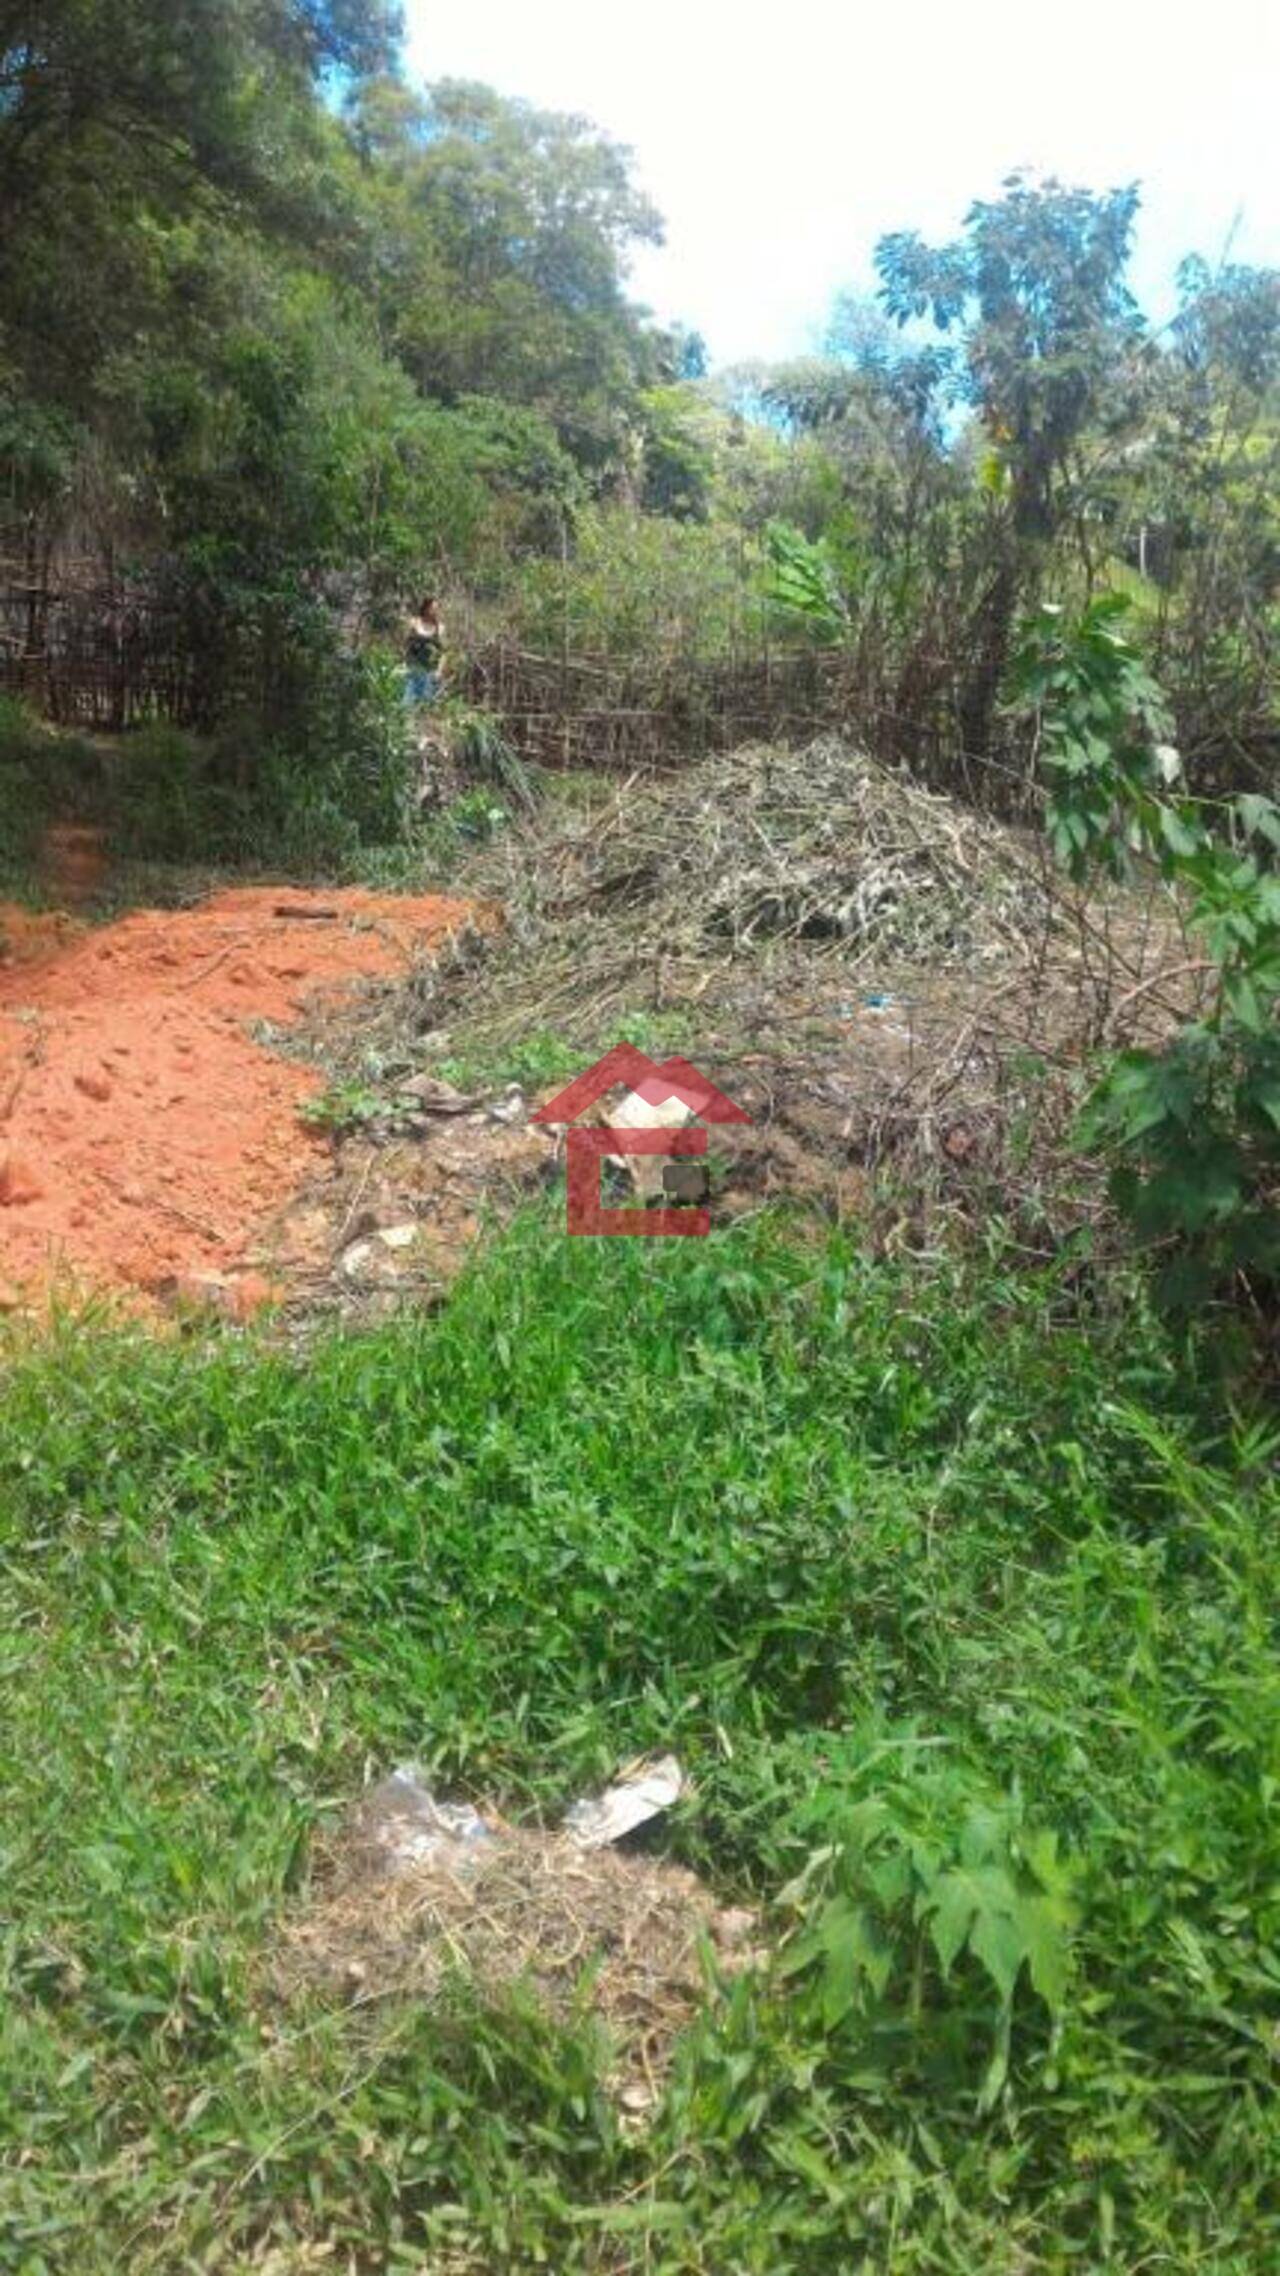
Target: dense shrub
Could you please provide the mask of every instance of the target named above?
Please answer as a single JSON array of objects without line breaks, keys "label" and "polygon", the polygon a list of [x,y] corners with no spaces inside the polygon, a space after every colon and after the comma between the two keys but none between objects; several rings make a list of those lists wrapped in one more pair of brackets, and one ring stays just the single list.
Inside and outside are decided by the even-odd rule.
[{"label": "dense shrub", "polygon": [[650,517],[625,506],[594,506],[579,515],[565,559],[532,557],[517,570],[508,587],[507,610],[522,639],[547,653],[607,654],[612,660],[644,662],[671,652],[686,658],[724,655],[749,624],[759,625],[762,604],[758,588],[759,549],[732,526]]}]

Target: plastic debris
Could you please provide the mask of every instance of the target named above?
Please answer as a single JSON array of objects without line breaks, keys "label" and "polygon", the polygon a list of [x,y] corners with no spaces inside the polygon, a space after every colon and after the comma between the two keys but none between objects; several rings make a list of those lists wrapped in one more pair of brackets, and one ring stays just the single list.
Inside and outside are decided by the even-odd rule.
[{"label": "plastic debris", "polygon": [[524,1093],[520,1085],[513,1083],[507,1085],[503,1098],[490,1104],[486,1110],[489,1120],[501,1124],[512,1125],[523,1121],[527,1113],[527,1104]]},{"label": "plastic debris", "polygon": [[613,1844],[673,1805],[683,1792],[684,1780],[680,1765],[672,1755],[636,1762],[599,1796],[577,1800],[565,1815],[564,1828],[580,1848],[589,1850]]},{"label": "plastic debris", "polygon": [[[419,1765],[407,1762],[367,1790],[356,1813],[358,1842],[392,1872],[430,1862],[464,1862],[477,1845],[511,1838],[508,1830],[487,1821],[468,1803],[441,1801],[427,1784]],[[610,1846],[672,1805],[683,1791],[684,1779],[679,1763],[670,1755],[631,1764],[616,1782],[599,1795],[578,1798],[566,1813],[562,1827],[579,1849],[589,1850]]]},{"label": "plastic debris", "polygon": [[394,1251],[406,1249],[412,1246],[418,1237],[418,1228],[416,1223],[409,1222],[382,1228],[377,1234],[377,1239],[388,1249]]},{"label": "plastic debris", "polygon": [[401,1765],[367,1791],[360,1804],[357,1829],[363,1844],[379,1852],[391,1870],[448,1860],[462,1861],[470,1849],[497,1838],[496,1833],[470,1804],[439,1801],[426,1784],[417,1764]]},{"label": "plastic debris", "polygon": [[870,1016],[885,1033],[904,1040],[909,1039],[910,1029],[891,1014],[909,1011],[913,999],[885,990],[871,990],[854,997],[841,999],[832,1007],[840,1020],[851,1021]]},{"label": "plastic debris", "polygon": [[350,1817],[321,1846],[307,1900],[286,1913],[275,1978],[286,1998],[316,1983],[341,1989],[344,1998],[442,1997],[463,1971],[486,1998],[516,1984],[553,2018],[580,2018],[584,1995],[609,2032],[610,2060],[603,2082],[625,2128],[641,2131],[652,2119],[683,2030],[718,1991],[707,1979],[708,1945],[725,1980],[767,1960],[760,1917],[742,1907],[725,1908],[692,1870],[640,1846],[616,1846],[620,1836],[674,1800],[684,1784],[678,1764],[668,1757],[629,1764],[605,1793],[578,1801],[559,1829],[510,1826],[498,1812],[439,1802],[416,1764],[406,1763],[368,1789]]}]

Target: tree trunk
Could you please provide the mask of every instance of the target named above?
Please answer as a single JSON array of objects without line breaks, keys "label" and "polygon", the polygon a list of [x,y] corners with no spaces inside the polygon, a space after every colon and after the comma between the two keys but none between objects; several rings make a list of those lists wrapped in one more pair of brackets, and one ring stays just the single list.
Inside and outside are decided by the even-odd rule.
[{"label": "tree trunk", "polygon": [[984,759],[991,755],[995,711],[1009,655],[1011,630],[1019,596],[1019,566],[1011,534],[1005,533],[1001,555],[973,627],[974,662],[964,682],[960,702],[960,726],[963,751],[969,757]]}]

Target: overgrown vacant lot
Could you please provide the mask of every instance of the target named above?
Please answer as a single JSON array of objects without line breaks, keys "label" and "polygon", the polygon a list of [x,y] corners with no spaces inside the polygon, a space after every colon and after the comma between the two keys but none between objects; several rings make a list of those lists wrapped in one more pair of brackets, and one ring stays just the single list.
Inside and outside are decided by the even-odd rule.
[{"label": "overgrown vacant lot", "polygon": [[[181,1346],[79,1326],[11,1358],[2,1435],[5,1809],[1,2263],[27,2276],[197,2270],[964,2271],[1106,2268],[1258,2272],[1280,2252],[1274,2076],[1280,2013],[1274,1445],[1116,1289],[1082,1325],[1049,1277],[872,1262],[803,1226],[760,1220],[702,1243],[573,1243],[535,1217],[481,1259],[440,1315],[321,1345],[302,1367],[250,1339]],[[695,1786],[656,1838],[726,1895],[765,1903],[774,1963],[709,1995],[651,2128],[628,2135],[604,2087],[609,2060],[589,2013],[571,2030],[460,1983],[443,2007],[371,1997],[281,2000],[270,1967],[282,1924],[306,1898],[315,1833],[374,1771],[413,1753],[441,1785],[535,1820],[646,1747],[675,1748]]]}]

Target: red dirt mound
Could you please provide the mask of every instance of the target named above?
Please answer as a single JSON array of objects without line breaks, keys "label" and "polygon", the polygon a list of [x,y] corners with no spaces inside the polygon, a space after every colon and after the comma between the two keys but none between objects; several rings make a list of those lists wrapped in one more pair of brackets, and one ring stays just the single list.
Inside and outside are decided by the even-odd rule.
[{"label": "red dirt mound", "polygon": [[0,1300],[12,1304],[62,1278],[83,1289],[156,1294],[199,1273],[235,1274],[262,1225],[313,1169],[325,1141],[299,1121],[298,1108],[324,1084],[318,1073],[270,1054],[246,1032],[252,1019],[290,1023],[313,992],[395,974],[467,921],[472,912],[463,901],[343,890],[316,897],[272,887],[230,890],[187,912],[144,911],[90,933],[0,908]]}]

